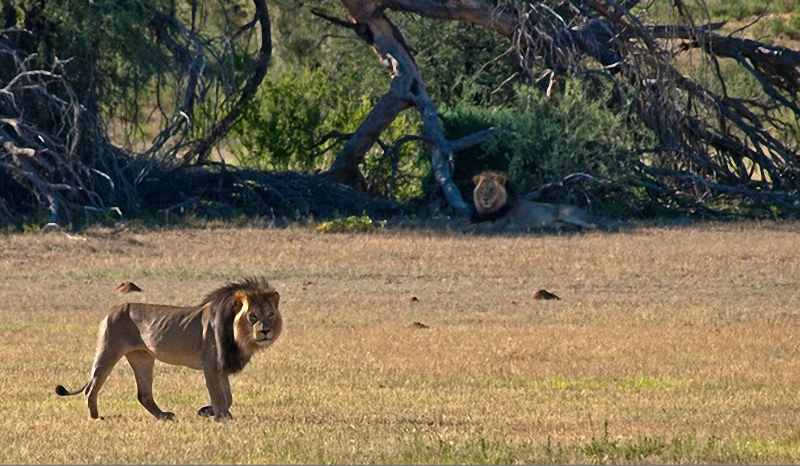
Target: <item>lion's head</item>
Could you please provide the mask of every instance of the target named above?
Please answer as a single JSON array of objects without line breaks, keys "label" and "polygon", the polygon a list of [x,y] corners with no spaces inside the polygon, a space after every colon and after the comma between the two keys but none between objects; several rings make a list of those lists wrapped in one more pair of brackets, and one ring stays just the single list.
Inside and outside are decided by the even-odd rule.
[{"label": "lion's head", "polygon": [[516,202],[516,196],[505,175],[504,174],[489,171],[485,171],[474,176],[473,179],[475,186],[473,193],[473,198],[475,209],[475,213],[472,218],[473,222],[492,221],[503,217],[511,210]]},{"label": "lion's head", "polygon": [[234,338],[240,346],[255,349],[268,346],[280,335],[282,324],[281,316],[278,310],[279,295],[276,291],[269,295],[256,293],[249,295],[243,289],[236,293],[236,300],[241,303],[241,308],[234,319],[233,325],[234,333]]},{"label": "lion's head", "polygon": [[279,293],[262,278],[248,278],[224,286],[211,293],[204,299],[203,304],[211,307],[217,344],[218,364],[221,371],[228,373],[236,373],[244,367],[255,352],[272,344],[280,335],[282,328],[282,317],[278,308],[280,297]]}]

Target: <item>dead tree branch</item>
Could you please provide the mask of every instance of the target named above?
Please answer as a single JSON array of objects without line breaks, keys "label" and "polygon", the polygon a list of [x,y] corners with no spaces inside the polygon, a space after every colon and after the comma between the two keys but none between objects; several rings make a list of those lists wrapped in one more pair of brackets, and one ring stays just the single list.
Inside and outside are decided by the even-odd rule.
[{"label": "dead tree branch", "polygon": [[247,80],[239,92],[238,98],[226,115],[216,122],[203,138],[197,142],[184,158],[185,163],[194,159],[201,163],[206,161],[213,147],[223,138],[227,135],[234,123],[241,115],[246,105],[255,95],[260,84],[266,75],[271,56],[272,49],[270,20],[266,0],[253,0],[256,11],[254,20],[260,25],[261,46],[255,61],[248,74]]},{"label": "dead tree branch", "polygon": [[[135,182],[140,183],[156,166],[165,164],[176,166],[207,162],[212,150],[228,133],[254,95],[266,75],[272,49],[269,13],[265,0],[252,0],[256,10],[253,19],[238,30],[233,36],[221,41],[205,37],[200,31],[186,25],[176,17],[153,8],[140,12],[150,18],[150,23],[156,35],[176,65],[174,75],[169,79],[160,79],[157,91],[157,109],[164,123],[162,128],[140,157],[149,161],[140,170]],[[256,28],[261,43],[252,65],[243,74],[243,79],[235,76],[234,57],[237,52],[234,39]],[[214,114],[210,116],[211,124],[205,129],[199,122],[209,117],[201,118],[198,112],[207,111],[211,102]],[[226,113],[216,114],[221,109]]]}]

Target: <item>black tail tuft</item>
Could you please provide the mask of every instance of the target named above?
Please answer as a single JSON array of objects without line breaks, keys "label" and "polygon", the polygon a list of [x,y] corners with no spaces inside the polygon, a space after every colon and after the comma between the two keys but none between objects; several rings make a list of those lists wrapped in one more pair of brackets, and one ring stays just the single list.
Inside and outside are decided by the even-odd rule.
[{"label": "black tail tuft", "polygon": [[79,388],[74,391],[70,391],[66,389],[63,385],[56,386],[55,391],[57,395],[62,396],[69,396],[76,395],[80,393],[85,391],[89,385],[89,382],[88,382]]}]

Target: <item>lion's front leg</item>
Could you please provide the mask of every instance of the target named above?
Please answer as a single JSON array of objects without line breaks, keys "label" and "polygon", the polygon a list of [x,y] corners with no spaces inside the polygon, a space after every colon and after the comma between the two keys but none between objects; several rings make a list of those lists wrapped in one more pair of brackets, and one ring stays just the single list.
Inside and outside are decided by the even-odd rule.
[{"label": "lion's front leg", "polygon": [[496,234],[505,231],[509,224],[509,220],[505,219],[502,219],[497,221],[487,221],[471,224],[463,230],[464,233],[479,234]]},{"label": "lion's front leg", "polygon": [[217,422],[223,419],[232,419],[229,409],[232,403],[232,398],[229,380],[227,374],[214,368],[204,368],[204,372],[207,388],[209,392],[211,402],[211,406],[205,406],[198,411],[198,415],[211,418],[212,414]]}]

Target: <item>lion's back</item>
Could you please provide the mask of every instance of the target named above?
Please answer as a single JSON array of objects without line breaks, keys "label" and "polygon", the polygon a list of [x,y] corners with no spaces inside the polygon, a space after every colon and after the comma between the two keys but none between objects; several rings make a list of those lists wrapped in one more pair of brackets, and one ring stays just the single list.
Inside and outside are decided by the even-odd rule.
[{"label": "lion's back", "polygon": [[158,359],[166,363],[182,365],[198,369],[202,367],[201,355],[202,357],[204,334],[204,327],[202,308],[147,304],[141,303],[128,303],[114,308],[104,320],[109,345],[115,341],[145,349]]},{"label": "lion's back", "polygon": [[548,204],[524,200],[519,200],[517,207],[513,211],[508,214],[512,216],[512,222],[518,227],[526,229],[534,229],[543,228],[552,225],[558,220],[559,206]]}]

